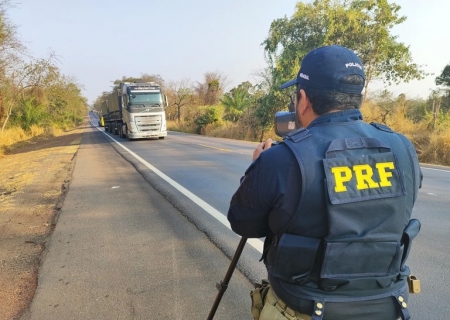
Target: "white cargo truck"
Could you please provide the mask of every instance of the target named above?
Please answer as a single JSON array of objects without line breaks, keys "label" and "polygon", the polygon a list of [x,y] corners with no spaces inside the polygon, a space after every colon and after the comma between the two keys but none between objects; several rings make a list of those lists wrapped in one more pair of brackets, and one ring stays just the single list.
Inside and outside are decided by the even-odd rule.
[{"label": "white cargo truck", "polygon": [[103,118],[105,125],[105,131],[118,135],[122,138],[128,138],[129,140],[147,138],[155,138],[164,139],[167,135],[167,127],[166,123],[165,110],[168,105],[167,97],[162,92],[160,85],[153,82],[147,82],[135,83],[123,82],[118,85],[108,96],[102,107]]}]

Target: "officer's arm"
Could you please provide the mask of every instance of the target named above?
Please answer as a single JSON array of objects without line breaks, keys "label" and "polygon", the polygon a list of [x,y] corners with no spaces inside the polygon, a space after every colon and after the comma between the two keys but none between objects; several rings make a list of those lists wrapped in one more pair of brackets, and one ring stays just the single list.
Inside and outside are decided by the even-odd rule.
[{"label": "officer's arm", "polygon": [[269,235],[268,216],[270,209],[260,198],[259,200],[258,187],[262,175],[259,171],[259,159],[256,159],[247,170],[244,177],[241,179],[241,183],[238,189],[232,197],[228,213],[228,217],[232,230],[243,237],[250,238],[260,238]]}]

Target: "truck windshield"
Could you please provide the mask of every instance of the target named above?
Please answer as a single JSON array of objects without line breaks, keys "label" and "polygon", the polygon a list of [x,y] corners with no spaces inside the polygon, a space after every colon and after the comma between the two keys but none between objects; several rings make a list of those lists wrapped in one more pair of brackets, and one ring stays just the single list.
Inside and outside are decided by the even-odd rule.
[{"label": "truck windshield", "polygon": [[154,104],[156,103],[160,104],[162,100],[161,95],[161,93],[156,93],[158,92],[152,93],[148,92],[142,93],[132,92],[129,96],[129,100],[131,104]]}]

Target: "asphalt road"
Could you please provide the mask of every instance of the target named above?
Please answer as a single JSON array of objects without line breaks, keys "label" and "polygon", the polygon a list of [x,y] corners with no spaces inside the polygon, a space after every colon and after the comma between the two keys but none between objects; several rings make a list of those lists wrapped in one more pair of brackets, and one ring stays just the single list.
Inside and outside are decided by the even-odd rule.
[{"label": "asphalt road", "polygon": [[[22,319],[179,319],[206,319],[217,293],[215,284],[224,277],[230,261],[208,238],[157,191],[113,148],[104,134],[94,128],[87,128],[84,133],[68,193],[39,271],[38,288],[30,309]],[[249,292],[252,285],[240,272],[236,271],[218,309],[215,319],[251,319],[249,308],[250,303]]]},{"label": "asphalt road", "polygon": [[[239,239],[229,228],[225,216],[231,196],[237,187],[240,178],[249,164],[255,143],[170,132],[165,140],[146,140],[130,142],[112,135],[98,132],[105,140],[100,145],[112,145],[108,152],[101,151],[102,155],[95,161],[100,162],[121,157],[129,162],[128,170],[132,171],[129,164],[135,167],[142,176],[163,198],[160,202],[167,202],[189,221],[182,226],[194,227],[194,232],[200,233],[210,245],[212,243],[230,258],[233,254]],[[448,269],[450,253],[447,249],[450,235],[448,231],[449,219],[448,208],[450,204],[447,193],[450,188],[450,168],[423,165],[424,181],[413,215],[422,222],[422,229],[415,241],[409,261],[413,273],[422,281],[422,293],[410,297],[409,308],[414,319],[446,319],[450,311],[448,301],[450,290],[447,284],[450,273]],[[252,239],[246,247],[239,262],[239,270],[252,282],[265,277],[265,271],[259,259],[261,253],[262,243],[259,239]],[[231,284],[223,299],[235,295],[229,292],[232,288],[237,290],[240,304],[229,307],[234,311],[241,310],[242,316],[232,317],[228,313],[223,319],[245,319],[248,315],[248,289],[236,288]],[[106,176],[113,178],[118,165],[112,167],[104,166],[100,170],[103,174],[95,179],[99,183],[103,183]],[[222,255],[225,262],[210,268],[219,273],[218,280],[225,272],[229,261]],[[138,198],[120,210],[115,203],[113,211],[127,212],[127,207],[140,206],[142,199]],[[198,264],[206,268],[207,260],[199,260]],[[148,190],[141,196],[148,199]],[[127,166],[126,162],[120,165],[121,170]],[[135,190],[144,188],[135,185]],[[67,202],[72,191],[72,184],[68,197]],[[134,242],[130,241],[127,245],[132,246]],[[129,223],[146,224],[134,221]],[[180,253],[187,248],[180,248]],[[240,285],[245,282],[237,281]],[[247,283],[248,288],[252,287]]]},{"label": "asphalt road", "polygon": [[[204,216],[226,215],[230,198],[238,186],[239,180],[248,166],[256,143],[171,132],[164,141],[153,140],[135,141],[131,142],[109,135],[119,143],[113,143],[115,148],[132,162],[143,173],[145,177],[200,228],[228,255],[232,255],[238,237],[226,228],[227,222],[216,218],[211,221]],[[448,195],[450,188],[450,168],[421,164],[424,180],[413,213],[413,218],[418,218],[422,224],[421,232],[415,240],[408,264],[411,268],[413,274],[421,280],[422,292],[411,296],[409,306],[413,319],[447,319],[450,312],[449,298],[450,294],[450,252],[448,248],[450,241],[449,227],[450,223],[450,199]],[[258,239],[254,239],[242,256],[240,270],[253,282],[266,275],[259,258],[262,244]],[[194,204],[189,195],[180,194],[180,189],[184,188],[211,206],[213,210]],[[178,186],[165,187],[167,179],[172,179]],[[139,156],[142,160],[137,160],[130,152]]]}]

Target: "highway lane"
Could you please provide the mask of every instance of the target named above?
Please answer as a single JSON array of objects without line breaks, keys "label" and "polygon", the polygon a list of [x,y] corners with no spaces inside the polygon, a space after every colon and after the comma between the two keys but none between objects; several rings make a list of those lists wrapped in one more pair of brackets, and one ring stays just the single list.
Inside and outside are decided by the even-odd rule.
[{"label": "highway lane", "polygon": [[450,240],[450,200],[448,192],[450,191],[450,173],[449,168],[440,168],[433,166],[421,165],[424,176],[423,184],[412,216],[421,221],[422,226],[421,231],[415,240],[409,262],[413,273],[421,279],[422,293],[411,297],[411,309],[415,317],[412,319],[447,319],[450,312],[449,300],[450,294],[450,252],[449,248]]},{"label": "highway lane", "polygon": [[[222,214],[226,215],[230,198],[238,186],[240,178],[250,163],[252,153],[256,143],[170,132],[165,140],[146,140],[130,142],[108,134],[109,137],[119,142],[113,144],[120,153],[138,168],[141,172],[170,201],[185,214],[219,246],[227,255],[231,256],[239,238],[217,220],[208,218],[208,213],[199,208],[185,195],[181,195],[170,186],[164,186],[164,182],[146,167],[138,164],[121,145],[134,153],[201,199]],[[447,193],[450,188],[450,172],[448,168],[423,165],[424,182],[413,215],[422,222],[422,230],[415,241],[409,263],[413,272],[422,281],[422,293],[411,297],[410,309],[414,319],[426,319],[432,317],[436,319],[445,319],[450,311],[448,301],[450,290],[447,285],[450,273],[448,269],[450,256],[447,248],[449,241],[449,218],[448,209],[450,202]],[[239,268],[253,281],[265,275],[264,267],[258,261],[260,250],[257,245],[247,247],[242,256]]]},{"label": "highway lane", "polygon": [[221,212],[227,212],[228,207],[231,196],[238,187],[240,178],[244,173],[251,161],[251,155],[256,144],[254,143],[215,138],[201,137],[186,134],[171,132],[167,138],[162,141],[153,140],[141,141],[134,141],[125,145],[130,149],[143,157],[143,158],[201,198],[206,200]]}]

